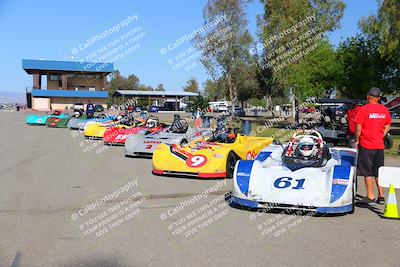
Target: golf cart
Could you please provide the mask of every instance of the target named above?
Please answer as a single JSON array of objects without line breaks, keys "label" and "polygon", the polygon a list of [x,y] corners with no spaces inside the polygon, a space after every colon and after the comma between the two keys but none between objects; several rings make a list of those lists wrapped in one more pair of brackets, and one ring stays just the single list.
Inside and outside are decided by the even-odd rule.
[{"label": "golf cart", "polygon": [[348,113],[358,105],[362,104],[366,101],[361,100],[343,99],[317,99],[317,106],[321,114],[321,118],[320,122],[316,125],[315,129],[320,132],[324,140],[331,146],[335,146],[339,144],[343,144],[347,146],[351,146],[351,140],[349,132]]}]

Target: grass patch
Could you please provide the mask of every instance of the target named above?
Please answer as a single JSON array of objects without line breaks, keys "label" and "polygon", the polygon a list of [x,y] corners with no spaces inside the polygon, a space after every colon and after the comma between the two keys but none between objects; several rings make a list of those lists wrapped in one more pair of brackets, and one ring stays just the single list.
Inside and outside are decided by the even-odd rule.
[{"label": "grass patch", "polygon": [[394,143],[392,148],[389,150],[385,150],[385,155],[393,157],[399,157],[398,151],[400,143],[400,136],[394,136],[392,135]]},{"label": "grass patch", "polygon": [[263,137],[270,137],[281,141],[282,142],[288,142],[291,138],[295,130],[291,130],[278,128],[268,128],[261,125],[254,124],[253,126],[252,124],[252,131],[254,131],[256,135],[256,136]]}]

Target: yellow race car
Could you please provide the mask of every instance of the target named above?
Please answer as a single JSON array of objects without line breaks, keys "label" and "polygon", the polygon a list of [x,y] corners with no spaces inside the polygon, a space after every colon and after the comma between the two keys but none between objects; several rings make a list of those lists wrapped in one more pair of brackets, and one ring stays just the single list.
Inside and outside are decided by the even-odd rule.
[{"label": "yellow race car", "polygon": [[119,124],[119,121],[109,121],[107,122],[102,122],[104,123],[96,122],[92,122],[87,124],[84,129],[84,136],[88,138],[100,139],[103,138],[105,132],[108,127],[116,127],[118,126],[127,128],[128,126]]},{"label": "yellow race car", "polygon": [[244,136],[244,135],[218,131],[214,132],[213,136],[206,140],[198,140],[189,144],[180,146],[175,144],[172,145],[162,144],[156,147],[152,160],[153,168],[153,174],[158,175],[166,175],[189,176],[201,178],[232,178],[236,162],[240,159],[254,159],[257,155],[265,146],[269,145],[273,142],[273,138],[256,137]]},{"label": "yellow race car", "polygon": [[127,115],[123,116],[121,115],[117,116],[115,120],[113,120],[105,122],[98,122],[94,121],[92,122],[88,122],[84,129],[84,136],[88,138],[98,139],[102,139],[104,136],[104,134],[109,127],[113,127],[123,129],[127,129],[138,126],[143,124],[145,122],[142,120],[136,120],[132,119],[128,113]]}]

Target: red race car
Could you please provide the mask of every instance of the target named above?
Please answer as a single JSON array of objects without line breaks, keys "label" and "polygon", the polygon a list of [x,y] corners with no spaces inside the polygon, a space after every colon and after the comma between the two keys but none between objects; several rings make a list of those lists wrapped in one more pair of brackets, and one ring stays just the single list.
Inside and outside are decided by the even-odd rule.
[{"label": "red race car", "polygon": [[105,144],[114,145],[124,145],[127,137],[133,134],[136,134],[140,132],[146,134],[154,132],[163,129],[166,125],[159,122],[158,118],[154,117],[146,119],[146,122],[141,125],[132,127],[119,125],[114,127],[110,127],[106,129],[103,139]]}]

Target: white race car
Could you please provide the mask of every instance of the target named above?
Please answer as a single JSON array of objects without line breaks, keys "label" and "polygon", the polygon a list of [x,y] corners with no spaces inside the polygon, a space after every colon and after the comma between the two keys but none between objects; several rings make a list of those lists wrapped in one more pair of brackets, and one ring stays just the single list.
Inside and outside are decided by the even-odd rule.
[{"label": "white race car", "polygon": [[[254,160],[241,160],[236,163],[234,174],[234,183],[231,202],[237,205],[253,208],[273,208],[307,210],[322,214],[329,213],[352,213],[354,209],[354,204],[356,176],[357,150],[350,148],[328,148],[316,130],[296,132],[287,145],[276,144],[265,147]],[[304,144],[303,140],[312,141],[312,144]]]},{"label": "white race car", "polygon": [[127,136],[125,143],[125,156],[130,157],[144,157],[151,158],[156,148],[159,144],[173,144],[182,145],[211,136],[213,131],[206,129],[194,129],[188,126],[184,120],[179,122],[175,122],[170,126],[155,132],[146,135],[145,133],[140,133],[133,135]]}]

